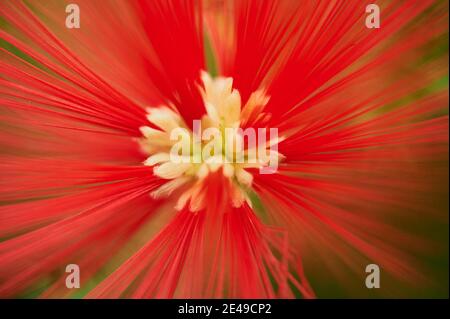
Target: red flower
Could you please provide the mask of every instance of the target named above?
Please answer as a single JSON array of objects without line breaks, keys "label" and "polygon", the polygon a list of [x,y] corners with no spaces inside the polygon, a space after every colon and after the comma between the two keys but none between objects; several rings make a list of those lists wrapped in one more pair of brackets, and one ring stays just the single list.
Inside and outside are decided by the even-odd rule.
[{"label": "red flower", "polygon": [[[365,26],[367,1],[265,1],[251,0],[217,1],[183,0],[121,1],[79,0],[81,28],[69,29],[64,26],[68,1],[4,1],[0,2],[0,142],[1,146],[0,215],[0,296],[117,298],[190,297],[241,297],[245,298],[373,296],[373,291],[364,286],[366,264],[378,264],[382,272],[382,288],[377,291],[384,296],[433,296],[448,293],[445,278],[447,228],[448,122],[447,5],[445,1],[376,1],[381,10],[381,28],[371,30]],[[190,139],[196,136],[192,122],[199,119],[205,128],[277,128],[280,139],[269,141],[279,149],[271,153],[278,167],[276,174],[260,174],[268,161],[253,164],[225,163],[221,145],[219,162],[173,163],[170,159],[170,129],[182,126]],[[79,264],[82,288],[73,290],[65,286],[67,264]]]}]

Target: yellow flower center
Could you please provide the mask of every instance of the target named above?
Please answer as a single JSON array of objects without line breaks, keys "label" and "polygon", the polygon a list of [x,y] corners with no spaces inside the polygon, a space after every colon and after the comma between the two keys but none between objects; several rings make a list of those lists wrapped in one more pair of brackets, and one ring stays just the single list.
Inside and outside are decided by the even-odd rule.
[{"label": "yellow flower center", "polygon": [[[177,202],[176,209],[183,209],[189,201],[189,209],[194,212],[205,208],[204,184],[205,178],[211,173],[220,171],[232,184],[231,198],[233,206],[238,207],[245,202],[251,205],[248,195],[254,177],[247,169],[252,168],[258,169],[262,173],[273,173],[283,156],[277,150],[277,144],[281,141],[278,137],[276,129],[259,128],[257,132],[253,127],[241,129],[257,121],[261,123],[267,122],[270,115],[262,111],[270,98],[262,90],[254,91],[242,109],[239,91],[233,88],[233,78],[218,77],[213,79],[207,72],[202,72],[201,77],[204,86],[199,89],[203,98],[206,114],[199,120],[194,122],[191,130],[173,106],[166,106],[147,109],[149,122],[159,129],[144,126],[140,128],[144,137],[139,140],[143,150],[150,155],[143,164],[153,167],[154,175],[169,181],[151,193],[154,198],[169,197],[175,190],[184,189]],[[270,136],[267,140],[266,131],[270,131]],[[247,146],[244,139],[247,138]]]}]

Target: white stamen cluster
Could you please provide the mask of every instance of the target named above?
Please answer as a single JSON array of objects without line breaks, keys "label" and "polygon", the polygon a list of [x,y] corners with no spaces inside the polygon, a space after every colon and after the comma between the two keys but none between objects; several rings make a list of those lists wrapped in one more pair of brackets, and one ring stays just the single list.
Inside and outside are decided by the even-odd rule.
[{"label": "white stamen cluster", "polygon": [[[173,107],[162,106],[157,108],[147,108],[147,118],[157,129],[146,126],[139,128],[144,136],[140,141],[143,150],[150,155],[143,165],[153,166],[154,175],[169,181],[151,193],[154,198],[165,198],[172,194],[175,190],[184,189],[178,200],[176,208],[181,210],[189,201],[189,209],[194,212],[203,209],[205,205],[203,183],[208,174],[222,170],[223,175],[232,182],[232,194],[231,198],[233,206],[240,207],[245,201],[251,205],[248,195],[248,191],[252,184],[254,176],[245,169],[252,168],[260,168],[268,164],[268,159],[253,161],[236,162],[238,156],[248,156],[249,150],[239,149],[238,145],[243,145],[243,139],[238,130],[234,130],[235,134],[224,134],[228,140],[216,140],[206,144],[201,138],[197,148],[192,145],[181,145],[189,150],[183,161],[173,161],[173,155],[172,151],[176,143],[180,143],[179,139],[175,139],[171,135],[174,130],[186,135],[181,141],[195,141],[197,131],[193,133]],[[237,129],[249,121],[268,117],[267,113],[262,112],[269,99],[260,89],[252,94],[242,109],[240,93],[232,87],[233,83],[232,78],[219,77],[212,79],[207,72],[202,72],[201,78],[204,86],[200,88],[203,99],[206,113],[201,120],[201,129],[216,128],[223,133],[229,128]],[[278,160],[284,157],[276,151],[267,150],[270,154],[269,158]],[[276,139],[270,141],[262,151],[266,152],[266,148],[280,142]],[[205,156],[206,147],[208,151]]]}]

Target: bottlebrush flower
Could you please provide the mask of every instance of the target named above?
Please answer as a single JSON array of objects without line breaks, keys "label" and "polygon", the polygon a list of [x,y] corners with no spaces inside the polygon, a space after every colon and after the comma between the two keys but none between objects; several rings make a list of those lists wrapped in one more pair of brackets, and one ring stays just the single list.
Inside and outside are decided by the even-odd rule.
[{"label": "bottlebrush flower", "polygon": [[[381,10],[381,28],[372,30],[365,26],[366,6],[373,1],[269,1],[247,0],[223,1],[177,0],[95,1],[78,0],[81,22],[79,30],[65,28],[66,6],[73,1],[1,1],[0,5],[0,106],[0,167],[0,297],[80,297],[95,298],[228,297],[257,298],[388,296],[443,296],[448,294],[448,195],[448,7],[446,1],[412,0],[375,1]],[[204,128],[228,129],[277,128],[279,139],[263,139],[278,150],[261,149],[275,158],[277,169],[274,174],[260,174],[269,162],[258,159],[257,164],[226,162],[227,143],[217,146],[217,152],[195,163],[172,163],[169,153],[175,142],[169,138],[171,130],[183,127],[188,138],[195,138],[194,120],[199,120]],[[378,264],[381,270],[381,289],[367,289],[364,284],[367,264]],[[68,289],[65,284],[66,264],[80,265],[81,289]],[[188,159],[196,156],[208,146],[202,142],[197,152],[189,147]],[[229,139],[239,144],[244,138],[237,133]],[[246,158],[254,145],[241,150]]]}]

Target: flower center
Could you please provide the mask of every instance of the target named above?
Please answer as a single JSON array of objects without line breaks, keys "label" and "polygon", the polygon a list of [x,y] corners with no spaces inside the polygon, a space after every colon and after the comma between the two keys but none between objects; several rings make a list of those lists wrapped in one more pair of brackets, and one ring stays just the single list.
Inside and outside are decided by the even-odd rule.
[{"label": "flower center", "polygon": [[207,72],[202,72],[201,77],[204,86],[199,88],[203,98],[206,113],[201,119],[193,121],[192,129],[188,127],[174,107],[168,106],[147,109],[147,118],[154,127],[144,126],[140,128],[144,137],[139,140],[141,147],[149,156],[143,165],[153,166],[153,174],[168,181],[150,194],[155,198],[169,197],[176,190],[182,191],[175,208],[182,210],[189,202],[189,209],[194,212],[205,208],[205,188],[206,178],[210,173],[221,172],[231,186],[231,199],[233,206],[239,207],[245,202],[252,205],[248,196],[253,180],[252,170],[266,175],[275,172],[279,162],[283,157],[278,151],[278,129],[265,127],[256,129],[251,126],[255,123],[262,125],[268,121],[270,114],[262,112],[269,99],[263,90],[255,91],[241,109],[241,98],[238,90],[232,88],[233,78],[218,77],[213,79]]}]

